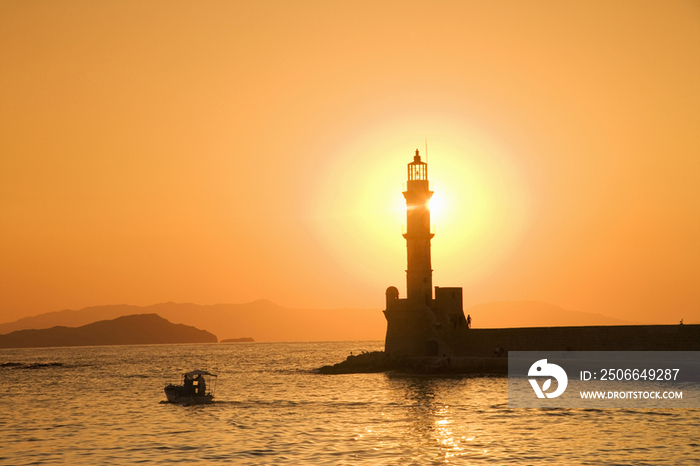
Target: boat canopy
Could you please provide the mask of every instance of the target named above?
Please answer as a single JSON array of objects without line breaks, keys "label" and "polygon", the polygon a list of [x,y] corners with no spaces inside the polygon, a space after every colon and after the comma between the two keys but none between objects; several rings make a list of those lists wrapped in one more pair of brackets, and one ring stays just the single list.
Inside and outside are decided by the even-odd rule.
[{"label": "boat canopy", "polygon": [[193,371],[185,373],[184,375],[188,377],[193,377],[199,375],[203,375],[217,377],[217,375],[209,373],[209,372],[201,370],[193,370]]}]

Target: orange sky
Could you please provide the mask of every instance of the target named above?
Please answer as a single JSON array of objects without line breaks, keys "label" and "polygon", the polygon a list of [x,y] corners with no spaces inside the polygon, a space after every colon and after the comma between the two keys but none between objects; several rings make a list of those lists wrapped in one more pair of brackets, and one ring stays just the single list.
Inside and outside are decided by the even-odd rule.
[{"label": "orange sky", "polygon": [[310,308],[383,307],[385,287],[395,284],[405,297],[405,253],[402,184],[414,150],[428,144],[431,182],[435,191],[434,285],[464,287],[465,307],[485,302],[529,299],[628,320],[654,322],[700,321],[700,5],[697,1],[479,1],[251,2],[177,1],[52,1],[0,2],[0,219],[0,321],[62,309],[117,303],[144,305],[160,302],[233,303],[265,298],[284,306]]}]

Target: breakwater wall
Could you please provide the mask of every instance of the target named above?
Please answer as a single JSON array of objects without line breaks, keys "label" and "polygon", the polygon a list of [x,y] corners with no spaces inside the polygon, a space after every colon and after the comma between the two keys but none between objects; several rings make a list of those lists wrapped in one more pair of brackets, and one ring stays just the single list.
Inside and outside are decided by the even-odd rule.
[{"label": "breakwater wall", "polygon": [[452,374],[508,374],[508,351],[700,351],[700,325],[641,325],[633,326],[540,327],[536,328],[464,329],[451,347],[444,345],[445,351],[438,356],[421,355],[413,356],[394,356],[385,352],[373,352],[349,357],[344,361],[334,365],[319,368],[318,372],[325,374],[359,373],[392,371],[425,375]]},{"label": "breakwater wall", "polygon": [[454,356],[485,357],[493,357],[498,347],[503,349],[502,355],[507,356],[507,351],[700,351],[700,325],[640,325],[636,326],[602,326],[568,327],[514,328],[490,329],[467,329],[460,343],[460,352]]}]

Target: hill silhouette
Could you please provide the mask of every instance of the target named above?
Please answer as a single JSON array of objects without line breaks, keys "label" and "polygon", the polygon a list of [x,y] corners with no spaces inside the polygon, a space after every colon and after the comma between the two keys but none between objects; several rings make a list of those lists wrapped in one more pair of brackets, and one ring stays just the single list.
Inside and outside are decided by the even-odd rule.
[{"label": "hill silhouette", "polygon": [[79,310],[64,310],[21,319],[17,321],[0,325],[0,334],[21,329],[34,328],[45,328],[57,325],[72,326],[84,325],[98,320],[111,319],[123,315],[149,313],[155,313],[173,322],[182,323],[215,332],[222,339],[250,336],[257,341],[305,341],[377,339],[383,339],[386,326],[384,317],[380,309],[332,309],[328,310],[298,309],[286,309],[267,300],[259,300],[250,303],[232,304],[200,305],[188,303],[164,303],[143,307],[128,305],[114,305],[89,307]]},{"label": "hill silhouette", "polygon": [[0,348],[45,347],[80,346],[150,344],[218,342],[216,336],[206,331],[181,324],[174,324],[155,314],[143,314],[118,317],[113,320],[105,320],[96,322],[79,327],[56,326],[51,328],[18,330],[5,335],[0,335]]},{"label": "hill silhouette", "polygon": [[[128,305],[113,305],[89,307],[79,310],[63,310],[20,319],[14,322],[0,324],[0,334],[25,329],[42,329],[58,325],[76,327],[98,321],[128,315],[150,313],[158,314],[171,322],[181,323],[214,332],[222,339],[237,338],[249,336],[258,341],[382,340],[385,336],[386,321],[380,309],[288,309],[266,300],[258,300],[250,303],[205,305],[169,303],[162,303],[144,307]],[[464,314],[471,314],[474,328],[522,327],[543,326],[624,325],[632,323],[595,314],[566,310],[554,305],[532,301],[483,303],[466,309]]]},{"label": "hill silhouette", "polygon": [[476,305],[466,310],[465,314],[471,315],[474,328],[541,327],[576,326],[623,325],[632,325],[637,323],[608,317],[598,314],[567,310],[555,305],[534,301],[517,301],[513,302],[494,302]]}]

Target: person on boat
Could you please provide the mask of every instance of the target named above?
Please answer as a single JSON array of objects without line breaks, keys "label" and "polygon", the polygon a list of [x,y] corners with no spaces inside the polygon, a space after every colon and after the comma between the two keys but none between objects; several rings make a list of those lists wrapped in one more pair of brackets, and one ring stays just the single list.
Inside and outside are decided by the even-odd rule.
[{"label": "person on boat", "polygon": [[197,381],[197,395],[201,396],[205,395],[206,389],[206,384],[205,380],[202,376],[201,374],[197,376],[195,380]]},{"label": "person on boat", "polygon": [[186,396],[190,396],[194,395],[194,392],[193,379],[185,375],[184,378],[183,385],[185,393]]},{"label": "person on boat", "polygon": [[471,328],[471,324],[472,320],[470,315],[468,315],[467,318],[467,324],[468,328]]}]

